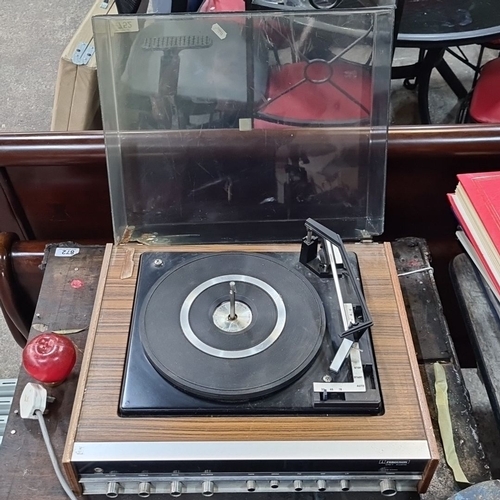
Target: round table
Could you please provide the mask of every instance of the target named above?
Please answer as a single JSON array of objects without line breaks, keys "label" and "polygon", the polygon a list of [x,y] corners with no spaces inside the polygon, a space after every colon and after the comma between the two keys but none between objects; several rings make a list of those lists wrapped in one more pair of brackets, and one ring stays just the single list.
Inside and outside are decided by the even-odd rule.
[{"label": "round table", "polygon": [[429,108],[429,86],[432,70],[436,69],[459,99],[465,98],[468,92],[443,58],[446,50],[455,46],[489,42],[500,37],[500,5],[498,0],[397,0],[399,12],[396,17],[397,40],[395,44],[398,47],[411,47],[421,49],[419,61],[411,66],[393,67],[392,78],[416,79],[414,85],[418,90],[418,103],[420,118],[423,124],[431,123]]},{"label": "round table", "polygon": [[500,2],[496,0],[401,0],[397,3],[404,5],[397,40],[397,46],[425,48],[448,47],[486,42],[500,36]]},{"label": "round table", "polygon": [[418,103],[421,122],[425,124],[431,123],[429,108],[429,84],[432,71],[436,69],[459,99],[465,98],[468,92],[443,58],[446,50],[452,47],[488,42],[500,37],[500,0],[340,0],[337,8],[351,8],[383,6],[392,4],[396,5],[395,25],[396,47],[420,48],[419,60],[413,65],[392,68],[392,77],[396,79],[415,80],[415,83],[404,85],[410,88],[418,88]]}]

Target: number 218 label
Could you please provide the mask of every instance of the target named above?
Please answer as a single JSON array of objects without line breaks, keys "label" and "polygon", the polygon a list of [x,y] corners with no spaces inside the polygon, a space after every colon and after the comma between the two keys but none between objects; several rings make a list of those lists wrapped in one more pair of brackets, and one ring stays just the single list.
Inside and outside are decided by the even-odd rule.
[{"label": "number 218 label", "polygon": [[79,248],[64,248],[60,247],[55,250],[55,256],[58,257],[71,257],[78,254],[80,250]]},{"label": "number 218 label", "polygon": [[112,29],[114,33],[136,32],[139,31],[138,19],[124,19],[122,20],[112,20]]}]

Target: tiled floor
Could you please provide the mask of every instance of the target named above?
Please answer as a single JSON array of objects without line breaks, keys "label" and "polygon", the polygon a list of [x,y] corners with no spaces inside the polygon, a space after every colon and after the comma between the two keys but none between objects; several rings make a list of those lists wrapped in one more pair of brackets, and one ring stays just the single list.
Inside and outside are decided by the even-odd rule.
[{"label": "tiled floor", "polygon": [[68,43],[95,0],[45,0],[41,1],[25,0],[1,0],[0,17],[0,87],[2,94],[0,102],[0,131],[40,131],[49,129],[59,57]]},{"label": "tiled floor", "polygon": [[13,339],[8,329],[0,312],[0,379],[7,378],[16,378],[18,373],[21,359],[21,349]]}]

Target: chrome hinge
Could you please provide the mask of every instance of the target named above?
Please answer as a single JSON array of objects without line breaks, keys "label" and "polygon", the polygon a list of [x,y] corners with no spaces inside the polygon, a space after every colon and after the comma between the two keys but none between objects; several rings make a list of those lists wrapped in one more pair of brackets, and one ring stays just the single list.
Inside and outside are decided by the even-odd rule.
[{"label": "chrome hinge", "polygon": [[371,234],[367,231],[363,229],[364,230],[357,230],[359,239],[358,237],[360,243],[373,243],[373,238]]},{"label": "chrome hinge", "polygon": [[76,65],[85,65],[89,62],[95,51],[95,47],[89,43],[81,42],[76,48],[72,56],[72,62]]}]

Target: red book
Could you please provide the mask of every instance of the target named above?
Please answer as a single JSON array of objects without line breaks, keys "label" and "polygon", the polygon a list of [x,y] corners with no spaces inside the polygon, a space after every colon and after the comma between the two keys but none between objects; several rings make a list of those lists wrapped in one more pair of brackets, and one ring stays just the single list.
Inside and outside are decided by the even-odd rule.
[{"label": "red book", "polygon": [[500,172],[489,172],[487,173],[465,174],[458,175],[459,181],[482,224],[490,237],[497,251],[500,251]]},{"label": "red book", "polygon": [[448,195],[450,203],[472,246],[485,269],[494,287],[500,293],[500,172],[486,172],[488,173],[465,174],[458,175],[459,182],[454,195]]},{"label": "red book", "polygon": [[498,292],[500,292],[500,284],[493,272],[483,252],[471,231],[469,226],[463,216],[457,204],[456,195],[452,194],[448,194],[448,199],[457,218],[459,223],[467,237],[482,265],[489,279]]}]

